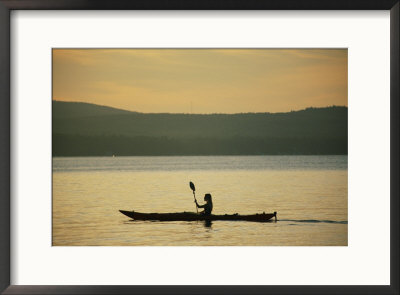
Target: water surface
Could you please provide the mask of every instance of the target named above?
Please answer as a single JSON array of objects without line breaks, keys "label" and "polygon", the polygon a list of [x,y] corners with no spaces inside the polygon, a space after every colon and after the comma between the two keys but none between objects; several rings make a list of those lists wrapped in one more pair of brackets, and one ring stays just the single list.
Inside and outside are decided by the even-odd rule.
[{"label": "water surface", "polygon": [[[150,245],[179,246],[231,245],[296,246],[347,245],[347,156],[191,156],[185,157],[173,156],[169,157],[97,157],[53,158],[53,245],[119,245]],[[215,221],[210,225],[200,222],[173,222],[133,221],[118,212],[119,209],[143,212],[168,212],[195,211],[192,193],[188,184],[192,180],[196,185],[196,196],[201,204],[205,193],[212,193],[215,214],[278,212],[278,222],[259,223],[238,221]]]}]

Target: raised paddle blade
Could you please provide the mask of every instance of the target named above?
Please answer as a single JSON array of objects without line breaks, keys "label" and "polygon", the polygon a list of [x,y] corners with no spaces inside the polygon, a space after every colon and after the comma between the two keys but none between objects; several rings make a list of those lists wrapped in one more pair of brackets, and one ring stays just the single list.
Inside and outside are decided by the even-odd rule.
[{"label": "raised paddle blade", "polygon": [[194,183],[190,181],[190,188],[193,190],[191,191],[195,191],[195,187]]}]

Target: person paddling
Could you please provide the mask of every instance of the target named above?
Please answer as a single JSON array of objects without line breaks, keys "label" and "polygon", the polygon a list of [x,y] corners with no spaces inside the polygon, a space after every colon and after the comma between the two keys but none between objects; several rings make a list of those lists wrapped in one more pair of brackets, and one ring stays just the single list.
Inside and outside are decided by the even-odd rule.
[{"label": "person paddling", "polygon": [[204,212],[203,210],[200,214],[205,215],[211,215],[211,214],[213,207],[212,199],[211,194],[207,193],[204,197],[204,201],[207,202],[203,205],[200,205],[198,204],[196,198],[195,200],[196,206],[199,208],[204,208]]}]

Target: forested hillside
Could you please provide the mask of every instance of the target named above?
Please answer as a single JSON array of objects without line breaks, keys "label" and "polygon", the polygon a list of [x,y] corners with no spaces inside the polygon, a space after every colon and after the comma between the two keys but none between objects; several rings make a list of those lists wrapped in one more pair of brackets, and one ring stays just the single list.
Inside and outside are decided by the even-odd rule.
[{"label": "forested hillside", "polygon": [[271,154],[347,154],[347,107],[309,108],[305,110],[282,113],[206,114],[152,114],[132,112],[91,104],[53,101],[53,156],[91,156],[124,155],[248,155]]}]

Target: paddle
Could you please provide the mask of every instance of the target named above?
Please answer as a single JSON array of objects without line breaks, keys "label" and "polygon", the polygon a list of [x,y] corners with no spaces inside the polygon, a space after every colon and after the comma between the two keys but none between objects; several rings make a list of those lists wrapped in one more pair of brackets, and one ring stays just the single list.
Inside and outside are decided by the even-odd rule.
[{"label": "paddle", "polygon": [[[195,187],[194,183],[190,181],[189,185],[190,183],[190,188],[191,188],[193,192],[194,199],[196,202],[195,193]],[[198,214],[198,209],[196,204],[196,211]]]}]

